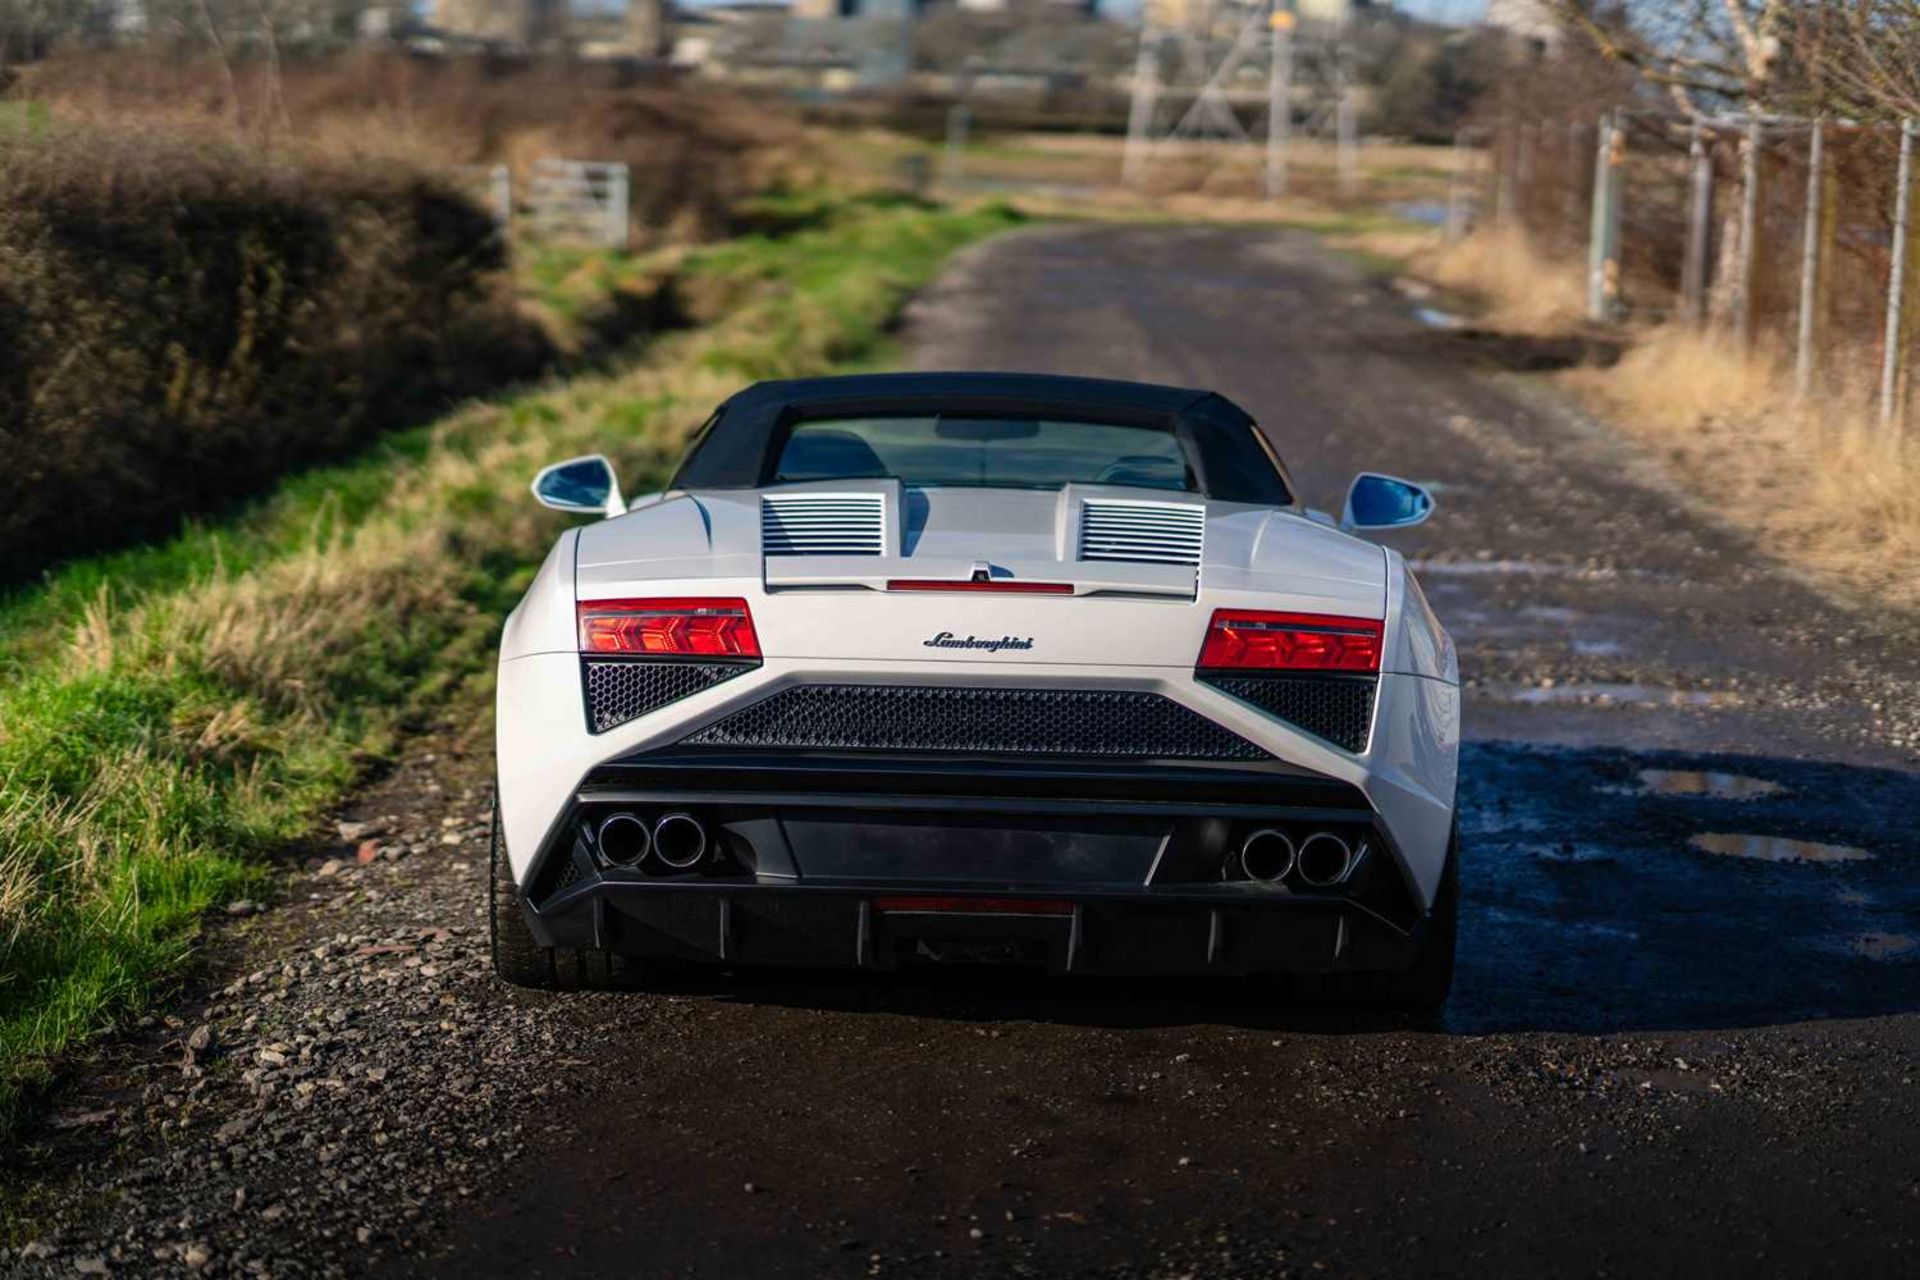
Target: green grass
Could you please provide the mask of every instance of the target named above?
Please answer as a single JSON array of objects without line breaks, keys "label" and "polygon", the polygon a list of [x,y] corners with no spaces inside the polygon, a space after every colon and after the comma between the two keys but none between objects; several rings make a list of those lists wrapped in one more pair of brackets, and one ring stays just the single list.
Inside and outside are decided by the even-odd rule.
[{"label": "green grass", "polygon": [[597,448],[615,456],[630,492],[658,484],[687,433],[722,396],[751,378],[832,372],[881,360],[899,306],[957,248],[1015,223],[1005,209],[952,212],[880,197],[838,204],[790,234],[753,236],[689,255],[680,275],[707,323],[657,343],[633,366],[475,406],[439,423],[393,436],[354,462],[303,474],[225,523],[193,526],[171,541],[65,566],[41,585],[0,602],[0,879],[0,1127],[11,1127],[73,1049],[153,1005],[185,971],[206,912],[241,894],[271,891],[270,855],[300,842],[417,714],[483,718],[497,625],[564,520],[533,505],[524,484],[541,462]]}]

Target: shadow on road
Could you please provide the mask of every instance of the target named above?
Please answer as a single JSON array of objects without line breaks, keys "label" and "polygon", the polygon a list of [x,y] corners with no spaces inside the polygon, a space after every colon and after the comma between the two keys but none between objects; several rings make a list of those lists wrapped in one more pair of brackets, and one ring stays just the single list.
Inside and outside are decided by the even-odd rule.
[{"label": "shadow on road", "polygon": [[1920,774],[1764,757],[1539,748],[1477,743],[1463,752],[1462,824],[1467,892],[1461,939],[1461,969],[1447,1023],[1454,1029],[1599,1031],[1737,1026],[1920,1010],[1920,892],[1913,815],[1920,812]]},{"label": "shadow on road", "polygon": [[1120,1028],[1205,1024],[1324,1033],[1370,1033],[1415,1027],[1446,1032],[1684,1030],[1920,1011],[1920,886],[1911,814],[1920,813],[1920,775],[1772,758],[1469,744],[1464,752],[1462,805],[1464,898],[1459,971],[1452,1000],[1440,1020],[1326,1007],[1284,983],[1050,979],[1022,970],[932,967],[891,974],[740,974],[691,979],[687,988],[737,1002],[967,1021],[1028,1020]]}]

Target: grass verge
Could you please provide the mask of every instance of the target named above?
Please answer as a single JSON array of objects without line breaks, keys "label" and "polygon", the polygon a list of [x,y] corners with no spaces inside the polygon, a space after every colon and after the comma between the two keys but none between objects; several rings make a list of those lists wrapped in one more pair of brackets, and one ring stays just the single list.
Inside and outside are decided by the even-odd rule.
[{"label": "grass verge", "polygon": [[228,524],[193,529],[169,542],[68,566],[42,586],[0,605],[5,684],[0,687],[0,1127],[11,1127],[67,1051],[146,1007],[184,971],[206,912],[264,885],[273,851],[295,847],[414,716],[483,716],[498,623],[563,521],[526,497],[525,482],[544,461],[598,449],[613,455],[633,490],[661,478],[686,435],[723,396],[753,378],[824,373],[880,360],[899,306],[956,248],[1010,226],[1016,217],[998,206],[960,213],[895,199],[843,203],[795,234],[748,237],[687,255],[680,276],[700,327],[661,341],[634,367],[484,404],[390,439],[353,463],[302,475]]}]

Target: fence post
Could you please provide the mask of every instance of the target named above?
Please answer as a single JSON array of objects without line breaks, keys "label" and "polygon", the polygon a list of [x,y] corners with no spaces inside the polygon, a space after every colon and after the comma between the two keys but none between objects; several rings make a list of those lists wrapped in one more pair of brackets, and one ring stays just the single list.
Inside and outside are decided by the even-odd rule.
[{"label": "fence post", "polygon": [[1690,197],[1686,240],[1682,270],[1682,304],[1686,319],[1695,326],[1704,325],[1707,315],[1707,291],[1711,245],[1715,176],[1710,138],[1701,118],[1695,115],[1690,134]]},{"label": "fence post", "polygon": [[1340,46],[1336,51],[1337,100],[1335,108],[1335,122],[1337,157],[1337,188],[1342,199],[1350,199],[1355,195],[1358,179],[1357,156],[1357,116],[1352,73],[1346,49]]},{"label": "fence post", "polygon": [[1611,113],[1602,118],[1599,128],[1589,249],[1588,318],[1595,323],[1609,323],[1614,317],[1620,282],[1618,251],[1620,209],[1619,170],[1625,143],[1624,132]]},{"label": "fence post", "polygon": [[512,180],[512,169],[504,163],[493,166],[490,175],[490,193],[495,217],[503,234],[510,228],[513,207]]},{"label": "fence post", "polygon": [[1270,40],[1269,108],[1266,147],[1266,198],[1273,201],[1286,194],[1289,184],[1289,152],[1292,122],[1291,113],[1294,60],[1293,29],[1294,15],[1276,4],[1269,17]]},{"label": "fence post", "polygon": [[942,180],[949,187],[957,186],[964,178],[965,153],[971,121],[970,108],[964,103],[954,103],[947,114],[944,158]]},{"label": "fence post", "polygon": [[1760,154],[1764,139],[1762,122],[1752,117],[1748,122],[1742,149],[1742,200],[1740,213],[1736,304],[1734,317],[1736,343],[1743,351],[1751,349],[1754,333],[1755,286],[1758,261],[1758,223],[1760,171]]},{"label": "fence post", "polygon": [[1158,78],[1158,46],[1155,29],[1143,13],[1141,33],[1132,82],[1128,132],[1123,153],[1121,182],[1126,187],[1137,187],[1142,179],[1151,143],[1150,134],[1159,91]]},{"label": "fence post", "polygon": [[1817,119],[1812,123],[1808,147],[1808,173],[1805,202],[1800,288],[1796,338],[1795,385],[1797,397],[1804,399],[1810,392],[1814,372],[1817,306],[1820,284],[1820,262],[1823,237],[1822,199],[1824,156],[1824,123]]},{"label": "fence post", "polygon": [[1503,120],[1495,129],[1492,148],[1495,158],[1495,200],[1493,216],[1495,222],[1503,226],[1514,221],[1518,126],[1510,120]]},{"label": "fence post", "polygon": [[610,246],[622,252],[630,250],[630,177],[628,167],[623,163],[609,166],[607,173],[607,241]]},{"label": "fence post", "polygon": [[1890,428],[1895,417],[1903,331],[1903,305],[1906,288],[1909,221],[1911,202],[1911,175],[1915,124],[1912,120],[1902,121],[1897,177],[1892,249],[1879,396],[1879,420],[1883,429]]},{"label": "fence post", "polygon": [[1468,166],[1470,162],[1471,151],[1467,141],[1467,129],[1456,130],[1454,142],[1452,169],[1449,176],[1448,195],[1445,229],[1445,237],[1448,242],[1457,242],[1465,237],[1467,230],[1466,191]]}]

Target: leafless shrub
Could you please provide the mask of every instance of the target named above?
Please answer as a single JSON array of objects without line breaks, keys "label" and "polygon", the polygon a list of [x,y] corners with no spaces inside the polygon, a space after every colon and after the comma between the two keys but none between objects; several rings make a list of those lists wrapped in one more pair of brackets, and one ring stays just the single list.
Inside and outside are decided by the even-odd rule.
[{"label": "leafless shrub", "polygon": [[498,286],[501,244],[487,215],[458,193],[415,171],[388,165],[288,164],[154,133],[70,128],[0,148],[0,431],[9,465],[0,469],[0,576],[16,576],[57,557],[165,529],[183,513],[218,508],[296,466],[337,455],[380,430],[497,381],[503,371],[538,369],[545,352]]}]

